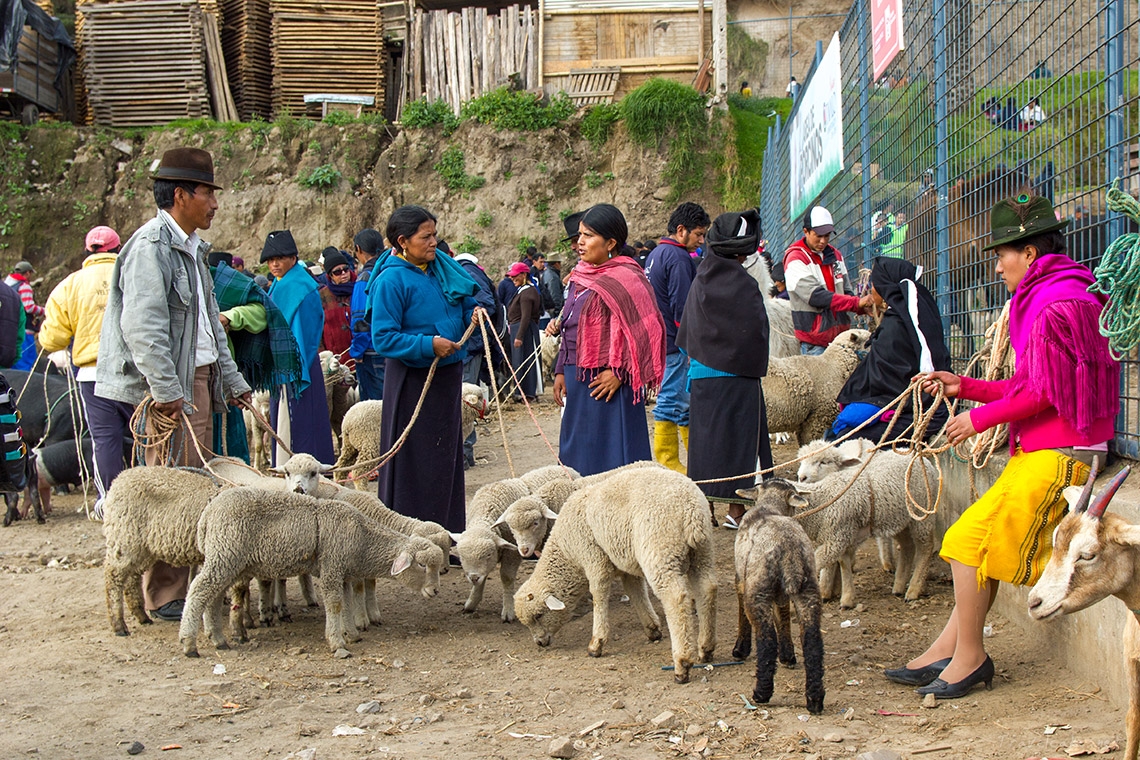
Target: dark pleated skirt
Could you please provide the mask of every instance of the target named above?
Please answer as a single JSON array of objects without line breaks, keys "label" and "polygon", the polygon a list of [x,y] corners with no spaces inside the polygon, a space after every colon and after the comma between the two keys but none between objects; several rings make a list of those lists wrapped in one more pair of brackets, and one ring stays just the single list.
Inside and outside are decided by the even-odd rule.
[{"label": "dark pleated skirt", "polygon": [[[310,384],[298,398],[288,398],[290,421],[290,449],[295,453],[308,453],[324,464],[333,464],[336,460],[333,448],[327,396],[323,382],[323,373],[318,356],[309,367]],[[271,400],[271,422],[276,430],[279,406],[277,396]],[[275,465],[282,464],[275,461]]]},{"label": "dark pleated skirt", "polygon": [[[756,471],[758,458],[763,469],[773,466],[762,387],[759,379],[738,377],[692,379],[690,386],[690,425],[688,455],[688,476],[695,481],[727,477]],[[753,487],[756,478],[749,476],[724,482],[698,485],[710,500],[743,503],[748,502],[736,495],[736,490]]]},{"label": "dark pleated skirt", "polygon": [[[387,506],[407,516],[437,522],[453,532],[462,532],[465,528],[465,488],[461,428],[461,389],[463,364],[458,362],[437,368],[419,415],[401,449],[378,473],[378,496]],[[386,362],[381,437],[381,452],[387,452],[407,427],[427,378],[428,368],[412,368],[390,357]]]},{"label": "dark pleated skirt", "polygon": [[648,461],[652,459],[644,401],[633,404],[633,389],[624,383],[609,403],[591,398],[588,383],[579,381],[576,366],[565,365],[566,405],[560,426],[559,455],[562,463],[577,470],[583,476],[596,474],[637,461]]},{"label": "dark pleated skirt", "polygon": [[[511,361],[517,373],[524,367],[526,371],[518,375],[523,394],[529,399],[536,397],[538,381],[538,374],[540,370],[539,361],[533,357],[539,343],[539,333],[537,324],[531,320],[521,332],[522,347],[514,347],[513,341],[520,337],[519,332],[521,323],[510,326],[511,350]],[[517,399],[521,397],[516,386],[512,391],[512,396]]]}]

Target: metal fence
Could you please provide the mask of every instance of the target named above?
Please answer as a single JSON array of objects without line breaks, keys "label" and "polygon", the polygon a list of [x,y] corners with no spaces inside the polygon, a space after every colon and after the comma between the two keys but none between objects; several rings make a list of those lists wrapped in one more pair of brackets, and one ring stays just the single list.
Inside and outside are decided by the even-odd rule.
[{"label": "metal fence", "polygon": [[[1051,198],[1059,212],[1073,219],[1067,240],[1074,259],[1094,267],[1108,243],[1135,225],[1104,207],[1106,190],[1116,176],[1133,195],[1140,191],[1140,135],[1137,96],[1138,3],[1134,0],[903,0],[905,49],[879,81],[872,81],[869,0],[856,0],[840,30],[844,167],[817,199],[836,217],[834,241],[848,263],[866,264],[890,242],[881,232],[885,222],[894,225],[905,257],[926,267],[925,282],[936,292],[949,348],[957,361],[968,360],[1008,296],[993,270],[993,256],[981,251],[988,237],[989,209],[999,199],[1030,190]],[[790,219],[789,128],[779,123],[769,134],[760,204],[770,249],[778,255],[802,233],[802,219]],[[1122,366],[1122,407],[1114,449],[1122,455],[1140,459],[1140,381],[1135,354]],[[814,65],[787,123],[792,124],[817,70]],[[1024,110],[1035,99],[1042,111],[1039,124]]]}]

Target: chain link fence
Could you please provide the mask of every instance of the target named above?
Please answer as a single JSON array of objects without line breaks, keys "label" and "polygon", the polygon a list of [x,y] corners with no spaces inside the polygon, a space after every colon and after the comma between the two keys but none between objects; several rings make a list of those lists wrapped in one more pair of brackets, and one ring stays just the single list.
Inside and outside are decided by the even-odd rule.
[{"label": "chain link fence", "polygon": [[[875,255],[900,255],[925,267],[924,282],[936,293],[951,354],[961,367],[971,357],[1008,296],[994,269],[994,256],[981,250],[989,238],[989,209],[999,199],[1030,191],[1049,197],[1060,214],[1072,219],[1067,238],[1072,257],[1094,267],[1109,242],[1136,225],[1105,207],[1105,192],[1115,177],[1134,196],[1140,191],[1137,55],[1140,5],[1134,0],[987,0],[903,0],[905,48],[879,80],[872,81],[870,0],[856,0],[840,29],[842,88],[843,167],[815,201],[830,209],[837,223],[833,241],[849,265],[867,265]],[[802,213],[792,218],[789,137],[802,102],[796,103],[787,123],[772,128],[765,157],[760,207],[769,248],[778,259],[785,247],[802,234]],[[1122,404],[1114,450],[1131,458],[1140,458],[1140,381],[1135,354],[1122,365]],[[800,97],[809,97],[817,67],[813,66]]]}]

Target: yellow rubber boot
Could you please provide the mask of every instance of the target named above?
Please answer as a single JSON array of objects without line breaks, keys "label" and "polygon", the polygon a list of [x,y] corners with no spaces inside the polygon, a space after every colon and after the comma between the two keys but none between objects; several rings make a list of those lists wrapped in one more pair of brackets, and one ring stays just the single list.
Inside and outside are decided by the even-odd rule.
[{"label": "yellow rubber boot", "polygon": [[679,448],[678,427],[675,423],[666,421],[655,421],[654,440],[654,458],[661,464],[675,471],[682,473],[686,471],[679,459]]},{"label": "yellow rubber boot", "polygon": [[[678,425],[678,431],[680,435],[680,438],[685,450],[686,456],[686,462],[689,451],[689,425]],[[687,466],[683,471],[687,472]]]}]

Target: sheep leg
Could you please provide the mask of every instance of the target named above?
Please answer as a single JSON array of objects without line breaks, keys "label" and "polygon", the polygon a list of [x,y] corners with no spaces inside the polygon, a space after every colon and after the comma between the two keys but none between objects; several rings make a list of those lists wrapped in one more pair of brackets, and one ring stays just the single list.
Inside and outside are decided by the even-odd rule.
[{"label": "sheep leg", "polygon": [[274,589],[274,611],[281,622],[286,623],[292,623],[293,621],[287,605],[287,579],[281,578],[273,581]]},{"label": "sheep leg", "polygon": [[816,589],[805,588],[794,598],[801,629],[801,645],[805,668],[805,697],[808,711],[813,714],[822,714],[825,692],[823,680],[824,676],[823,660],[824,656],[822,637],[820,628],[821,606]]},{"label": "sheep leg", "polygon": [[307,574],[300,574],[298,578],[306,608],[317,608],[318,604],[315,590],[311,575]]},{"label": "sheep leg", "polygon": [[1129,684],[1129,705],[1126,720],[1126,748],[1122,760],[1137,760],[1140,749],[1140,624],[1135,615],[1130,615],[1125,627],[1123,648],[1127,659],[1127,680]]},{"label": "sheep leg", "polygon": [[463,612],[469,614],[475,611],[482,599],[486,581],[485,577],[476,583],[472,582],[472,587],[468,598],[464,604]]},{"label": "sheep leg", "polygon": [[880,536],[876,538],[880,564],[883,570],[888,573],[894,572],[895,568],[895,564],[894,545],[892,539]]},{"label": "sheep leg", "polygon": [[698,549],[694,560],[690,565],[688,577],[690,590],[695,602],[698,625],[698,653],[700,662],[710,662],[716,646],[716,603],[717,585],[715,573],[715,563],[711,553]]},{"label": "sheep leg", "polygon": [[273,597],[274,593],[273,580],[258,579],[259,593],[258,610],[259,608],[259,624],[263,627],[271,627],[274,623]]},{"label": "sheep leg", "polygon": [[123,599],[124,590],[123,585],[123,570],[114,566],[105,559],[104,572],[105,598],[109,619],[113,632],[118,636],[129,636],[129,631],[125,623]]},{"label": "sheep leg", "polygon": [[346,640],[353,642],[361,641],[362,637],[355,620],[359,614],[363,614],[363,590],[362,585],[358,596],[355,580],[345,578],[342,584],[342,590],[344,597],[344,605],[342,613],[343,631]]},{"label": "sheep leg", "polygon": [[248,607],[249,599],[249,588],[248,581],[235,583],[230,589],[230,612],[229,616],[231,629],[235,640],[242,643],[249,642],[249,637],[246,628],[245,612]]},{"label": "sheep leg", "polygon": [[752,646],[752,626],[746,611],[745,596],[745,589],[738,574],[735,578],[735,587],[738,604],[738,631],[736,640],[731,654],[735,660],[743,661],[749,656]]},{"label": "sheep leg", "polygon": [[339,649],[346,647],[346,641],[344,637],[344,627],[351,622],[345,614],[344,581],[343,576],[333,577],[334,573],[325,571],[322,567],[320,583],[326,614],[325,635],[330,651],[335,652]]},{"label": "sheep leg", "polygon": [[913,560],[913,569],[904,599],[909,602],[918,600],[924,592],[930,566],[934,556],[934,539],[933,532],[929,530],[920,532],[912,527],[910,533],[914,543]]},{"label": "sheep leg", "polygon": [[505,550],[500,550],[500,562],[499,569],[503,592],[503,598],[501,614],[502,622],[507,623],[515,621],[516,617],[514,607],[514,593],[517,574],[522,558],[515,549]]},{"label": "sheep leg", "polygon": [[776,669],[777,649],[777,637],[772,618],[774,600],[770,592],[766,590],[748,597],[745,603],[746,613],[755,634],[756,659],[755,684],[752,697],[755,702],[769,703],[774,690],[774,677]]},{"label": "sheep leg", "polygon": [[820,570],[819,576],[819,585],[823,595],[823,599],[828,600],[834,599],[839,590],[839,568],[838,564],[833,564]]},{"label": "sheep leg", "polygon": [[624,591],[629,598],[631,605],[643,627],[649,641],[656,642],[661,640],[660,620],[649,599],[645,578],[623,573],[621,578]]},{"label": "sheep leg", "polygon": [[365,583],[364,579],[357,578],[349,582],[350,600],[351,616],[354,622],[355,628],[359,630],[367,630],[369,626],[369,621],[365,605]]},{"label": "sheep leg", "polygon": [[154,622],[146,612],[141,582],[142,582],[141,573],[132,572],[124,576],[124,594],[127,606],[130,612],[141,625],[150,625]]},{"label": "sheep leg", "polygon": [[894,538],[898,543],[899,551],[896,564],[895,575],[891,593],[896,596],[902,596],[906,590],[906,585],[915,565],[915,544],[909,528],[899,532]]},{"label": "sheep leg", "polygon": [[609,637],[609,625],[608,614],[610,589],[613,581],[614,569],[611,563],[603,555],[600,562],[594,566],[594,571],[589,575],[588,580],[590,591],[593,601],[593,622],[592,637],[588,647],[588,654],[592,657],[600,657],[603,652],[604,646]]},{"label": "sheep leg", "polygon": [[670,635],[674,662],[674,679],[676,683],[688,683],[692,664],[697,661],[696,642],[696,632],[693,625],[694,602],[686,578],[667,570],[648,578],[663,605]]},{"label": "sheep leg", "polygon": [[19,493],[5,493],[4,496],[6,504],[6,512],[3,523],[4,527],[8,527],[14,522],[20,520],[22,516],[17,507],[19,499]]},{"label": "sheep leg", "polygon": [[367,618],[372,625],[380,625],[382,621],[375,592],[376,586],[376,579],[369,578],[364,580],[365,600],[365,606]]},{"label": "sheep leg", "polygon": [[201,571],[191,582],[179,629],[179,639],[186,657],[199,657],[196,641],[202,622],[204,609],[224,594],[226,588],[232,585],[232,579],[236,573],[225,572],[225,568],[206,564]]},{"label": "sheep leg", "polygon": [[227,651],[230,647],[224,636],[223,622],[226,618],[225,605],[225,594],[218,594],[203,610],[206,631],[215,645],[216,649]]},{"label": "sheep leg", "polygon": [[778,661],[788,667],[794,667],[797,663],[793,638],[791,632],[791,608],[788,600],[785,598],[773,604],[772,613],[776,635]]},{"label": "sheep leg", "polygon": [[[840,609],[850,609],[854,607],[855,594],[853,576],[853,569],[855,550],[854,546],[841,547],[832,541],[825,541],[816,549],[815,556],[816,567],[821,568],[829,567],[835,563],[839,563],[841,584]],[[823,575],[822,570],[819,575],[822,582]]]}]

